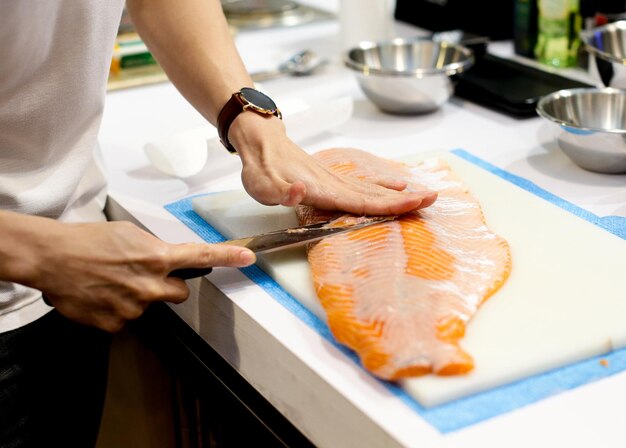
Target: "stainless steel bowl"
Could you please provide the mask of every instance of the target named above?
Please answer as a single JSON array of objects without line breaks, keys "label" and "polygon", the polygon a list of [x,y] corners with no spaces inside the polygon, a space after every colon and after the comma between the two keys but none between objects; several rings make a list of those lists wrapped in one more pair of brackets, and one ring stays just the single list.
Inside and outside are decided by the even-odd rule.
[{"label": "stainless steel bowl", "polygon": [[579,88],[557,91],[540,99],[536,110],[540,116],[559,126],[560,130],[557,137],[559,146],[571,160],[582,168],[592,171],[604,173],[626,173],[626,91],[613,88]]},{"label": "stainless steel bowl", "polygon": [[397,39],[379,42],[363,42],[344,53],[344,64],[356,72],[358,81],[366,96],[382,111],[397,114],[408,114],[425,113],[435,110],[448,100],[453,90],[450,77],[471,67],[474,61],[472,51],[464,46],[445,42],[438,42],[425,38]]},{"label": "stainless steel bowl", "polygon": [[580,36],[585,48],[595,59],[600,77],[604,84],[608,86],[619,87],[626,87],[626,20],[622,20],[581,32]]}]

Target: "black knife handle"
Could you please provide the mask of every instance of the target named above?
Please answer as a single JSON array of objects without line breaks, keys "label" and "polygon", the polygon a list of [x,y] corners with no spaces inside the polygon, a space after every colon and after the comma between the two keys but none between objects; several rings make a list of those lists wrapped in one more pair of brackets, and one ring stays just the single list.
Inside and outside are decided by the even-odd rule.
[{"label": "black knife handle", "polygon": [[44,293],[43,295],[42,293],[42,298],[45,304],[50,307],[54,307],[54,306],[49,300]]},{"label": "black knife handle", "polygon": [[207,275],[212,272],[212,268],[190,268],[178,269],[173,271],[168,274],[169,277],[176,277],[185,280],[201,277]]}]

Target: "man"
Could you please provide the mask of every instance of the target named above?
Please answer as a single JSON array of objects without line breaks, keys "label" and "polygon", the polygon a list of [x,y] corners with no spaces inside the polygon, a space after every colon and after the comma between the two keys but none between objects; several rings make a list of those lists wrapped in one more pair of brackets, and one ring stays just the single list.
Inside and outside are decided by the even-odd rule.
[{"label": "man", "polygon": [[[0,0],[0,127],[0,447],[43,446],[94,446],[105,388],[110,333],[119,330],[127,320],[135,319],[154,301],[182,302],[189,293],[184,281],[167,276],[176,269],[221,266],[241,267],[254,263],[255,255],[246,249],[206,244],[170,245],[128,223],[105,222],[102,213],[103,182],[94,155],[112,49],[124,0]],[[300,203],[361,214],[398,214],[431,204],[436,197],[433,192],[407,193],[403,183],[382,179],[379,186],[333,175],[289,140],[279,117],[241,110],[228,124],[218,123],[218,116],[236,91],[253,85],[231,39],[219,0],[128,0],[127,6],[135,27],[178,89],[211,123],[226,130],[222,138],[242,157],[242,181],[249,194],[261,203],[293,206]],[[42,301],[42,292],[53,306],[53,310]]]}]

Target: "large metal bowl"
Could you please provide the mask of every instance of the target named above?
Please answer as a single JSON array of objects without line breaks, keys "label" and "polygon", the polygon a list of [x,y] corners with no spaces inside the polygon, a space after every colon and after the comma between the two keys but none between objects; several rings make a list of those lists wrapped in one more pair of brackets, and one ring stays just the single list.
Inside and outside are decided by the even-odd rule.
[{"label": "large metal bowl", "polygon": [[440,107],[452,95],[453,87],[450,77],[467,69],[473,65],[474,60],[472,51],[464,46],[445,42],[436,42],[427,38],[397,39],[379,42],[363,42],[344,53],[344,62],[346,66],[356,72],[358,81],[365,94],[381,111],[398,114],[413,114],[430,112]]},{"label": "large metal bowl", "polygon": [[598,70],[600,78],[606,86],[621,87],[626,87],[626,20],[622,20],[581,32],[580,36],[586,50],[594,57]]},{"label": "large metal bowl", "polygon": [[536,110],[540,116],[559,126],[560,130],[557,136],[559,146],[571,160],[582,168],[592,171],[604,173],[626,173],[626,91],[613,88],[579,88],[557,91],[540,99]]}]

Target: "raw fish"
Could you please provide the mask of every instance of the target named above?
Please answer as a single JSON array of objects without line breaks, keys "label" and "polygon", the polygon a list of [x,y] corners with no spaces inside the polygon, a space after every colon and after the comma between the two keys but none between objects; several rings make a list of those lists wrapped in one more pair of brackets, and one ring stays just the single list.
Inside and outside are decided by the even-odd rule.
[{"label": "raw fish", "polygon": [[[467,324],[482,303],[504,284],[511,270],[511,255],[508,243],[489,229],[479,204],[446,162],[438,158],[431,158],[411,166],[378,157],[357,149],[331,149],[314,154],[319,161],[335,172],[368,180],[394,179],[407,182],[408,189],[417,191],[426,188],[439,192],[438,200],[429,207],[401,216],[397,220],[327,238],[308,248],[308,257],[317,294],[327,314],[329,326],[336,339],[356,352],[365,368],[380,378],[391,380],[426,374],[451,375],[469,372],[475,366],[472,357],[459,346]],[[307,206],[300,206],[296,209],[301,225],[333,218],[347,219],[351,217],[318,210]]]}]

